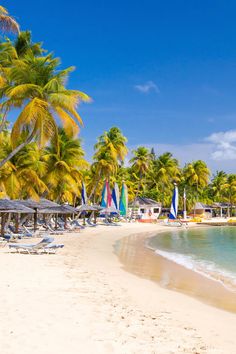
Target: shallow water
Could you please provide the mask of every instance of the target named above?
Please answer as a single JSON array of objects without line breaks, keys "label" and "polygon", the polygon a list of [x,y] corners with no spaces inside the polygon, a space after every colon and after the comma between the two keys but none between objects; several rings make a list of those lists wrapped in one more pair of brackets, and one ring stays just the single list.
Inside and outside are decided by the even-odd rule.
[{"label": "shallow water", "polygon": [[176,290],[197,298],[202,301],[228,311],[236,312],[236,228],[230,227],[220,228],[216,227],[182,230],[173,230],[156,234],[151,233],[136,234],[123,238],[114,245],[114,250],[123,265],[125,270],[144,278],[157,282],[163,287],[170,289]]},{"label": "shallow water", "polygon": [[195,271],[220,282],[231,289],[236,291],[236,227],[210,227],[210,228],[183,230],[178,230],[166,232],[160,235],[152,237],[147,241],[146,245],[152,249],[158,254],[187,268]]}]

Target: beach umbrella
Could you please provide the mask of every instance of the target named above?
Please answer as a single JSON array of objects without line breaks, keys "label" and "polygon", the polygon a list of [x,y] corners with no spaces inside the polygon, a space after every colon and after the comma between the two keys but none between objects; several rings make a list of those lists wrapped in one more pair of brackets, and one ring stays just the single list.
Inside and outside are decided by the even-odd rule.
[{"label": "beach umbrella", "polygon": [[125,183],[122,184],[122,185],[120,201],[119,207],[120,213],[120,215],[125,216],[127,216],[128,208],[128,194],[127,187]]},{"label": "beach umbrella", "polygon": [[85,212],[94,211],[98,211],[98,206],[89,205],[85,204],[82,205],[76,208],[77,212]]},{"label": "beach umbrella", "polygon": [[119,210],[118,210],[112,206],[105,208],[103,208],[100,212],[100,214],[110,214],[112,213],[119,214]]},{"label": "beach umbrella", "polygon": [[26,207],[18,202],[8,199],[0,199],[0,203],[1,223],[1,236],[4,236],[4,231],[6,219],[6,215],[9,214],[13,213],[16,214],[16,231],[18,231],[18,214],[32,214],[36,212],[33,209]]},{"label": "beach umbrella", "polygon": [[57,205],[59,206],[55,206],[41,209],[38,211],[40,214],[60,214],[64,215],[69,214],[73,214],[78,213],[78,210],[75,208],[68,205]]}]

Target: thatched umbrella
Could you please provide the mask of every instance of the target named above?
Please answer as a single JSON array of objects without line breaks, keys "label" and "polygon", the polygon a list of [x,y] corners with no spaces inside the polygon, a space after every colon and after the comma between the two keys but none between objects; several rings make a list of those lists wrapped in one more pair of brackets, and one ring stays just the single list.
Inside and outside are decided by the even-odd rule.
[{"label": "thatched umbrella", "polygon": [[20,200],[16,200],[16,202],[22,204],[27,207],[34,209],[35,212],[34,217],[34,231],[36,231],[37,227],[37,223],[38,213],[41,212],[42,209],[56,207],[60,207],[60,205],[52,201],[48,200],[44,198],[40,198],[39,201],[36,201],[32,199]]},{"label": "thatched umbrella", "polygon": [[98,208],[96,206],[84,204],[76,208],[77,211],[81,213],[82,212],[97,211],[98,211]]},{"label": "thatched umbrella", "polygon": [[16,218],[16,230],[18,233],[18,215],[21,214],[33,214],[35,211],[31,208],[27,207],[20,203],[9,199],[0,199],[0,203],[1,223],[1,236],[4,236],[4,232],[6,217],[7,214],[14,213],[17,215]]}]

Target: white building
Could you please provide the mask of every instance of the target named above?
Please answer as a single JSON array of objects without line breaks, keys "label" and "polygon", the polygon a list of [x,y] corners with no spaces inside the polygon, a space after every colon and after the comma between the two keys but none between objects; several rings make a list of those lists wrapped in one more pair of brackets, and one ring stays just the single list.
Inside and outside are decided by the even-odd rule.
[{"label": "white building", "polygon": [[156,220],[159,216],[161,212],[161,203],[155,201],[155,200],[148,198],[137,197],[129,206],[129,209],[131,217],[140,221],[152,221]]}]

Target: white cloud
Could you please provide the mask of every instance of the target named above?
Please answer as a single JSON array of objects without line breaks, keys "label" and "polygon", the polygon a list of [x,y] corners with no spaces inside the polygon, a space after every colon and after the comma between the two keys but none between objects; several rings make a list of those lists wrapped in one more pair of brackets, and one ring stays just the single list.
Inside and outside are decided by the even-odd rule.
[{"label": "white cloud", "polygon": [[215,160],[219,161],[226,160],[236,160],[236,130],[231,130],[224,132],[220,132],[214,133],[209,136],[205,140],[214,145],[214,150],[211,155],[212,159]]},{"label": "white cloud", "polygon": [[147,82],[141,85],[142,84],[136,85],[134,87],[135,89],[142,93],[145,93],[146,94],[150,92],[151,91],[155,91],[156,93],[160,93],[160,91],[157,85],[152,81],[147,81]]},{"label": "white cloud", "polygon": [[[230,149],[224,150],[224,154],[220,154],[220,150],[216,144],[208,140],[213,134],[210,136],[204,140],[206,141],[187,144],[172,144],[144,143],[138,144],[151,148],[153,147],[157,156],[167,151],[172,153],[174,157],[178,159],[182,167],[187,163],[192,161],[201,160],[205,161],[212,172],[213,173],[218,170],[223,170],[228,173],[236,173],[236,164],[232,163],[232,154]],[[130,159],[132,154],[131,153],[133,149],[137,148],[137,146],[129,146],[130,152],[128,158]],[[233,150],[235,155],[234,159],[236,159],[236,150]]]}]

